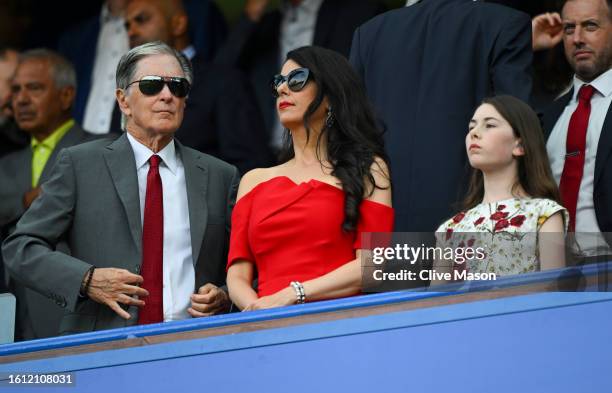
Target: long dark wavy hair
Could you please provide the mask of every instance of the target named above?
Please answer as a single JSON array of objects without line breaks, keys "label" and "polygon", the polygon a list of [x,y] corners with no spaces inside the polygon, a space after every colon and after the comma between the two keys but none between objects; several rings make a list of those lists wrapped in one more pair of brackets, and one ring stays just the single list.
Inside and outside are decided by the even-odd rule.
[{"label": "long dark wavy hair", "polygon": [[[331,174],[340,180],[345,196],[345,217],[341,228],[346,231],[355,230],[359,217],[359,207],[366,192],[371,195],[375,188],[383,188],[375,182],[371,169],[376,157],[384,161],[389,169],[389,162],[384,146],[382,132],[379,128],[372,108],[368,100],[362,82],[347,60],[337,52],[316,46],[307,46],[290,51],[286,58],[310,70],[310,80],[316,84],[316,96],[305,112],[303,119],[308,141],[312,132],[310,120],[326,96],[333,113],[334,120],[331,126],[325,125],[317,140],[317,155],[322,142],[326,142],[328,159],[332,167]],[[289,133],[285,132],[283,147],[281,154],[281,162],[286,162],[294,157],[294,147]]]},{"label": "long dark wavy hair", "polygon": [[[512,189],[513,194],[519,186],[531,197],[538,198],[546,198],[561,203],[559,191],[552,174],[545,145],[544,137],[539,118],[529,105],[512,96],[503,95],[484,99],[482,104],[491,104],[510,125],[516,137],[520,138],[524,151],[524,155],[515,157],[518,165],[518,173],[517,180]],[[480,169],[472,168],[468,191],[463,203],[463,209],[468,210],[482,202],[484,195],[483,173]]]}]

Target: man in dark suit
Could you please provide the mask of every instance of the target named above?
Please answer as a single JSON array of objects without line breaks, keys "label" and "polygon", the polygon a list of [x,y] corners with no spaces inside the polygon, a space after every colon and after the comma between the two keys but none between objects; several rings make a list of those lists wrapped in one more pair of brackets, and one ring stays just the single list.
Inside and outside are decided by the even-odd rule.
[{"label": "man in dark suit", "polygon": [[[227,295],[220,287],[224,285],[230,214],[238,182],[238,170],[224,162],[181,145],[174,136],[182,121],[186,98],[193,75],[190,65],[180,53],[162,43],[151,43],[134,48],[121,58],[117,72],[117,100],[126,119],[126,133],[115,140],[100,140],[65,149],[60,154],[49,180],[43,185],[41,194],[19,221],[15,230],[4,243],[3,251],[9,271],[15,279],[52,299],[65,310],[60,327],[60,334],[73,333],[204,316],[225,311],[230,304]],[[66,239],[72,256],[54,251],[60,239]]]},{"label": "man in dark suit", "polygon": [[378,1],[372,0],[303,0],[281,1],[281,8],[265,13],[269,1],[255,0],[246,0],[245,11],[230,33],[225,44],[220,50],[215,60],[217,63],[237,66],[247,74],[255,91],[257,101],[264,118],[266,130],[268,131],[271,144],[276,147],[280,147],[281,137],[281,127],[277,116],[274,97],[270,93],[269,82],[280,70],[287,52],[300,46],[315,45],[334,50],[348,57],[353,32],[360,25],[371,18],[385,11],[385,7]]},{"label": "man in dark suit", "polygon": [[543,121],[547,139],[547,149],[553,173],[560,186],[563,203],[570,213],[570,227],[575,229],[578,251],[582,256],[612,255],[612,183],[612,1],[602,0],[567,0],[562,8],[563,41],[566,58],[574,71],[573,87],[569,92],[553,103],[544,115]]},{"label": "man in dark suit", "polygon": [[[58,43],[58,50],[75,65],[79,86],[73,111],[74,118],[83,125],[88,101],[95,83],[99,85],[96,89],[100,96],[99,100],[104,100],[106,94],[110,94],[114,102],[114,90],[107,91],[104,82],[94,80],[96,70],[100,79],[106,78],[105,71],[114,73],[118,60],[129,48],[127,44],[127,35],[123,25],[123,13],[125,8],[126,0],[105,0],[102,5],[100,13],[79,23],[74,27],[64,32],[60,37]],[[211,0],[187,0],[185,5],[189,15],[194,15],[193,23],[189,25],[189,34],[199,52],[207,59],[211,59],[213,55],[225,38],[227,31],[226,23],[215,2]],[[101,105],[93,105],[91,111],[106,111],[106,115],[110,118],[112,108],[107,109],[103,101]],[[120,130],[110,128],[108,122],[101,126],[94,123],[100,133],[115,132]]]},{"label": "man in dark suit", "polygon": [[[17,125],[32,138],[28,146],[7,155],[0,160],[0,227],[3,239],[11,230],[16,222],[40,194],[40,185],[48,179],[60,149],[81,143],[94,137],[82,130],[70,116],[76,89],[76,77],[72,65],[59,55],[49,50],[39,49],[23,52],[11,83],[12,97],[12,107]],[[18,283],[14,283],[13,288],[18,300],[17,339],[41,338],[57,335],[62,310],[49,300],[39,294],[24,287]],[[65,246],[59,246],[63,252],[69,252]]]},{"label": "man in dark suit", "polygon": [[223,160],[238,167],[240,172],[244,173],[253,168],[270,166],[274,161],[271,150],[267,146],[265,133],[261,116],[252,97],[250,86],[242,73],[230,67],[223,67],[207,62],[192,44],[187,33],[188,18],[180,0],[130,0],[127,6],[125,17],[131,47],[154,41],[161,41],[180,51],[192,61],[194,72],[194,83],[187,101],[184,120],[176,136],[185,145]]},{"label": "man in dark suit", "polygon": [[500,94],[509,94],[528,101],[531,88],[530,68],[532,56],[531,49],[531,25],[529,16],[504,6],[469,0],[425,0],[412,6],[386,13],[370,21],[357,29],[354,35],[350,57],[352,64],[363,79],[368,93],[386,129],[385,140],[391,163],[397,231],[431,232],[458,207],[451,206],[462,197],[467,165],[465,141],[469,121],[475,109],[485,96]]}]

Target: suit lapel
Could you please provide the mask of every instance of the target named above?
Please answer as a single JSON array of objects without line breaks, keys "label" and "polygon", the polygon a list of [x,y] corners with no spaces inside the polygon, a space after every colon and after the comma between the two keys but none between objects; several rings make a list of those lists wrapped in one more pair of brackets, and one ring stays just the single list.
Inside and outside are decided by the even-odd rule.
[{"label": "suit lapel", "polygon": [[557,121],[563,112],[565,108],[568,104],[570,100],[573,95],[573,88],[568,93],[552,103],[550,107],[545,111],[543,118],[543,123],[545,135],[545,139],[547,140],[551,133]]},{"label": "suit lapel", "polygon": [[594,182],[594,187],[596,187],[599,179],[600,178],[606,163],[612,151],[612,103],[608,110],[601,132],[596,155]]},{"label": "suit lapel", "polygon": [[62,138],[55,147],[52,152],[40,176],[39,185],[46,181],[51,172],[52,169],[58,154],[64,148],[76,145],[77,143],[83,139],[83,132],[78,125],[75,124]]},{"label": "suit lapel", "polygon": [[208,181],[208,170],[201,154],[189,149],[184,148],[175,138],[175,144],[182,160],[185,172],[185,179],[187,192],[191,237],[193,264],[196,265],[198,260],[207,222],[206,190]]},{"label": "suit lapel", "polygon": [[136,164],[133,152],[126,135],[124,134],[107,146],[104,154],[104,158],[114,184],[117,193],[125,211],[132,236],[137,249],[141,252],[142,232],[139,191],[138,188],[138,180],[136,170]]},{"label": "suit lapel", "polygon": [[19,190],[23,190],[24,193],[32,188],[32,150],[30,146],[27,146],[27,148],[24,148],[22,153],[19,153],[19,156],[17,166],[16,165],[17,170],[22,171],[23,175],[15,176],[16,182],[18,182]]}]

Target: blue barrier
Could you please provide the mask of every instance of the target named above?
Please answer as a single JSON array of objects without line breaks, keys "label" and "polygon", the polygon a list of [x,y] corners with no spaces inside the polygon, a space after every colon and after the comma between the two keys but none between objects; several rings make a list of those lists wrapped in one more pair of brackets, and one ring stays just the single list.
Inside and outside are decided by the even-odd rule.
[{"label": "blue barrier", "polygon": [[[125,348],[0,364],[0,372],[74,373],[76,385],[66,391],[75,392],[137,391],[153,392],[174,389],[199,389],[219,392],[237,392],[258,389],[275,392],[337,391],[364,392],[373,390],[384,392],[427,391],[482,392],[610,392],[609,370],[612,336],[612,294],[607,292],[540,293],[314,323]],[[136,327],[0,346],[0,354],[7,355],[105,341],[189,331],[313,314],[393,304],[467,293],[466,288],[452,292],[397,292],[364,296],[270,310],[228,315],[142,327]],[[498,286],[536,283],[554,279],[560,272],[543,272],[500,281]],[[597,271],[596,267],[584,267],[581,272],[587,276]]]}]

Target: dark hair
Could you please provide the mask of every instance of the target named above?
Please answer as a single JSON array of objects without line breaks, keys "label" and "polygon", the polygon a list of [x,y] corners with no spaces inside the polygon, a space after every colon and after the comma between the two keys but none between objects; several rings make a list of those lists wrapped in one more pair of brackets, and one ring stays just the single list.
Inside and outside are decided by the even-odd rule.
[{"label": "dark hair", "polygon": [[[606,1],[608,8],[608,15],[611,20],[612,18],[612,0],[606,0]],[[560,3],[560,10],[562,11],[566,3],[570,1],[575,1],[573,0],[561,0]],[[561,11],[560,13],[562,13]]]},{"label": "dark hair", "polygon": [[[334,121],[330,126],[324,126],[317,139],[317,149],[326,135],[328,161],[333,165],[331,174],[339,179],[345,194],[345,218],[341,227],[346,231],[351,231],[356,228],[359,217],[359,207],[367,190],[372,194],[375,188],[381,188],[376,182],[370,170],[377,156],[388,165],[388,159],[384,149],[384,143],[382,133],[377,124],[374,112],[368,100],[362,82],[347,60],[340,54],[331,50],[315,46],[306,46],[291,51],[287,54],[287,58],[310,70],[310,77],[317,87],[316,97],[306,110],[303,118],[308,140],[311,134],[310,119],[326,97],[332,110]],[[294,157],[292,140],[286,131],[280,160],[284,162]]]},{"label": "dark hair", "polygon": [[[520,138],[524,151],[524,155],[516,157],[518,165],[517,181],[512,188],[513,192],[520,185],[530,197],[550,199],[560,203],[559,191],[552,174],[547,154],[543,133],[538,116],[526,103],[512,96],[503,95],[484,99],[482,104],[491,104],[510,125],[516,137]],[[481,170],[473,168],[470,179],[468,191],[463,203],[464,209],[468,210],[482,202],[484,195],[483,175]]]}]

